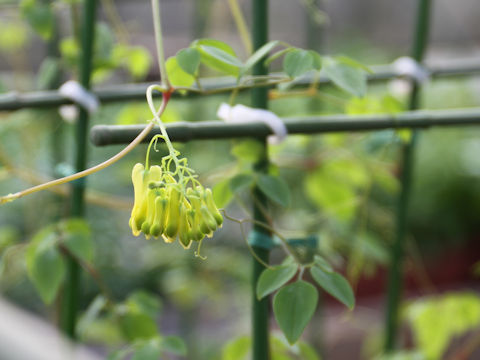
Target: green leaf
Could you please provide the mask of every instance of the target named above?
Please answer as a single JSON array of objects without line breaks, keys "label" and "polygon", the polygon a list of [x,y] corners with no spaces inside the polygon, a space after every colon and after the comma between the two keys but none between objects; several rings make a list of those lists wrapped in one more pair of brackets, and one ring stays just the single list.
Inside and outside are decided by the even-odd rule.
[{"label": "green leaf", "polygon": [[49,304],[54,300],[61,285],[64,279],[66,269],[64,261],[56,246],[58,239],[54,226],[48,226],[35,235],[28,247],[26,254],[26,259],[28,274],[30,279],[34,285],[42,299],[45,303]]},{"label": "green leaf", "polygon": [[7,52],[19,51],[26,47],[29,40],[29,32],[27,26],[23,22],[19,21],[9,21],[3,18],[0,24],[0,50]]},{"label": "green leaf", "polygon": [[294,78],[302,75],[309,71],[314,69],[314,57],[309,51],[300,49],[296,49],[287,53],[284,58],[283,65],[283,70],[289,77]]},{"label": "green leaf", "polygon": [[298,268],[295,264],[288,265],[278,266],[270,268],[264,270],[260,276],[257,283],[256,290],[257,297],[259,300],[275,291],[288,282],[297,272]]},{"label": "green leaf", "polygon": [[81,317],[77,324],[77,332],[81,337],[85,335],[86,332],[91,325],[98,317],[100,313],[104,308],[107,303],[107,301],[105,297],[99,294],[90,304],[87,309]]},{"label": "green leaf", "polygon": [[465,332],[480,328],[480,298],[477,293],[472,292],[458,293],[451,292],[444,295],[435,297],[420,299],[408,305],[405,311],[406,316],[411,325],[413,331],[415,343],[426,359],[441,359],[454,338],[463,335]]},{"label": "green leaf", "polygon": [[300,337],[315,312],[318,300],[318,293],[316,288],[312,285],[304,281],[298,281],[279,290],[273,299],[273,312],[277,321],[278,325],[285,335],[290,344],[294,344]]},{"label": "green leaf", "polygon": [[85,221],[81,219],[70,219],[59,223],[59,229],[61,233],[62,244],[76,257],[87,263],[93,261],[94,250],[94,246],[89,227]]},{"label": "green leaf", "polygon": [[315,287],[304,281],[299,281],[286,286],[278,291],[273,300],[273,308],[275,317],[278,324],[290,344],[295,343],[300,337],[303,331],[315,312],[318,300],[318,293]]},{"label": "green leaf", "polygon": [[352,310],[355,304],[355,300],[352,288],[348,282],[343,276],[338,273],[334,272],[329,272],[317,266],[315,266],[310,269],[310,272],[314,280],[328,293],[334,297],[345,305]]},{"label": "green leaf", "polygon": [[254,182],[254,176],[251,174],[238,174],[232,178],[229,183],[230,189],[233,193],[234,192],[244,189],[244,188],[252,186]]},{"label": "green leaf", "polygon": [[230,188],[230,179],[226,179],[222,181],[221,181],[214,185],[212,190],[213,194],[214,201],[218,208],[223,208],[227,206],[231,200],[233,196],[233,194]]},{"label": "green leaf", "polygon": [[314,256],[314,260],[315,264],[324,270],[328,272],[332,272],[333,270],[332,266],[321,256],[317,254],[317,255]]},{"label": "green leaf", "polygon": [[147,341],[139,343],[134,347],[136,348],[131,359],[132,360],[158,360],[161,355],[162,349],[159,338],[154,338]]},{"label": "green leaf", "polygon": [[267,58],[264,63],[265,66],[269,66],[272,62],[284,55],[288,53],[296,50],[297,49],[293,47],[289,47],[276,52]]},{"label": "green leaf", "polygon": [[42,62],[38,71],[37,76],[36,82],[37,84],[37,88],[41,90],[51,89],[53,85],[58,85],[56,84],[59,79],[59,74],[61,66],[59,59],[50,57],[46,57]]},{"label": "green leaf", "polygon": [[77,64],[80,48],[77,41],[72,37],[64,37],[60,42],[60,47],[59,45],[61,56],[62,54],[62,60],[64,60],[69,66],[73,66]]},{"label": "green leaf", "polygon": [[322,64],[322,58],[320,54],[313,50],[308,50],[311,55],[312,55],[313,59],[313,65],[314,69],[318,71],[321,70]]},{"label": "green leaf", "polygon": [[137,313],[141,313],[149,316],[152,318],[156,317],[160,311],[161,307],[161,303],[158,297],[145,291],[141,290],[137,290],[129,295],[126,304],[131,312]]},{"label": "green leaf", "polygon": [[120,326],[125,336],[129,341],[142,340],[146,340],[158,335],[157,327],[155,321],[149,316],[143,313],[138,313],[128,312],[120,315],[119,320]]},{"label": "green leaf", "polygon": [[241,71],[243,75],[244,74],[247,73],[252,67],[267,56],[274,48],[278,46],[280,42],[275,40],[267,43],[261,47],[253,54],[249,57],[245,63],[245,64]]},{"label": "green leaf", "polygon": [[219,40],[206,38],[202,38],[204,39],[198,39],[193,42],[192,41],[191,47],[195,47],[203,45],[204,46],[214,47],[219,49],[235,57],[236,57],[236,54],[232,47],[226,43]]},{"label": "green leaf", "polygon": [[367,66],[349,57],[343,56],[336,56],[335,59],[339,62],[354,68],[357,68],[363,70],[368,73],[373,73],[373,71]]},{"label": "green leaf", "polygon": [[271,200],[277,203],[282,206],[287,207],[290,203],[290,191],[287,183],[281,178],[277,176],[265,175],[259,175],[257,182],[259,189]]},{"label": "green leaf", "polygon": [[263,145],[261,142],[254,140],[244,140],[237,143],[232,147],[231,151],[232,155],[236,157],[239,160],[252,163],[257,162],[260,157],[264,151]]},{"label": "green leaf", "polygon": [[237,76],[243,66],[242,62],[237,58],[222,50],[215,47],[205,46],[203,45],[198,47],[198,49],[202,56],[202,61],[206,66],[229,75]]},{"label": "green leaf", "polygon": [[113,48],[112,57],[114,62],[126,68],[134,79],[143,79],[147,75],[149,70],[152,63],[152,58],[149,52],[146,48],[139,46],[127,46],[122,44],[118,44]]},{"label": "green leaf", "polygon": [[167,336],[162,339],[162,348],[171,353],[175,355],[184,356],[188,355],[187,354],[187,348],[185,342],[180,338],[176,336]]},{"label": "green leaf", "polygon": [[169,81],[175,87],[190,87],[195,81],[195,77],[184,71],[179,65],[176,57],[169,57],[166,62],[166,69]]},{"label": "green leaf", "polygon": [[305,183],[304,183],[306,194],[311,201],[328,213],[339,217],[343,220],[349,220],[355,213],[356,205],[354,201],[356,195],[354,187],[351,184],[340,181],[327,172],[326,172],[319,169],[305,176]]},{"label": "green leaf", "polygon": [[201,62],[208,67],[213,69],[236,77],[239,73],[240,69],[243,65],[236,55],[233,49],[227,44],[221,41],[212,39],[200,39],[192,42],[192,47],[200,51],[201,55]]},{"label": "green leaf", "polygon": [[335,85],[344,90],[356,96],[361,97],[365,95],[367,88],[367,81],[365,71],[363,70],[338,61],[333,58],[328,57],[323,59],[323,66],[322,70],[326,76],[332,80]]},{"label": "green leaf", "polygon": [[55,21],[54,13],[53,13],[51,5],[48,4],[41,1],[31,0],[22,0],[20,7],[22,15],[27,21],[34,30],[42,39],[46,40],[50,39],[53,33]]},{"label": "green leaf", "polygon": [[177,52],[176,56],[178,64],[182,69],[184,71],[193,76],[197,76],[198,69],[200,64],[201,56],[200,52],[194,48],[186,48],[188,49],[183,49]]},{"label": "green leaf", "polygon": [[245,360],[250,351],[251,343],[251,338],[248,336],[242,336],[228,342],[222,350],[222,356],[221,360]]},{"label": "green leaf", "polygon": [[16,227],[15,227],[11,225],[7,225],[0,227],[0,254],[5,250],[12,245],[13,245],[18,242],[20,238],[20,234]]}]

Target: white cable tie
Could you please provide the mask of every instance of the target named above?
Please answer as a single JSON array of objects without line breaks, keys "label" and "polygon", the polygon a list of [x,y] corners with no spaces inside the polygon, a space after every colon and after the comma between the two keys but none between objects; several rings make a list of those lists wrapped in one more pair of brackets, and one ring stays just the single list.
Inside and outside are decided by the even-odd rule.
[{"label": "white cable tie", "polygon": [[75,103],[81,106],[85,109],[91,114],[95,112],[99,108],[100,104],[98,98],[91,92],[87,90],[78,82],[73,80],[69,80],[62,85],[58,90],[60,95],[71,100]]},{"label": "white cable tie", "polygon": [[268,142],[271,144],[280,144],[286,137],[288,132],[286,127],[282,120],[277,115],[272,112],[267,110],[248,107],[244,105],[238,104],[233,107],[225,103],[222,103],[217,112],[218,117],[226,122],[235,123],[247,123],[258,122],[260,121],[266,124],[272,131],[275,134],[268,136]]},{"label": "white cable tie", "polygon": [[405,56],[399,58],[393,62],[393,66],[394,70],[397,75],[404,76],[408,77],[412,79],[416,82],[421,84],[425,82],[429,79],[430,75],[428,70],[414,59],[410,57]]}]

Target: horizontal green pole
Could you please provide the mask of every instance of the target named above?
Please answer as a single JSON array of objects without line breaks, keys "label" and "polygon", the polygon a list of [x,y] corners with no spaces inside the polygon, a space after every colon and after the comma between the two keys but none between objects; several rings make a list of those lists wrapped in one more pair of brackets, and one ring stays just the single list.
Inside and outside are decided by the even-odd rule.
[{"label": "horizontal green pole", "polygon": [[[72,101],[63,97],[56,91],[40,91],[38,92],[21,93],[13,92],[0,95],[0,111],[7,111],[16,110],[24,108],[34,108],[57,107],[63,105],[72,104]],[[129,84],[106,88],[96,89],[92,92],[97,96],[101,103],[120,102],[124,101],[145,100],[145,92],[150,83],[142,83],[140,84]],[[449,65],[428,67],[428,69],[432,77],[445,77],[470,76],[476,74],[480,74],[480,61],[470,62],[454,63]],[[214,78],[210,79],[202,80],[202,86],[204,90],[211,91],[217,91],[235,86],[235,79],[231,78]],[[372,82],[389,80],[398,76],[389,64],[388,65],[372,66],[374,72],[368,75],[368,80]],[[297,86],[305,86],[311,83],[313,79],[306,77],[296,82]],[[320,77],[319,84],[327,84],[331,81],[324,77]],[[194,96],[199,94],[192,92],[188,96]]]},{"label": "horizontal green pole", "polygon": [[[410,128],[426,128],[434,126],[455,126],[480,125],[480,107],[460,110],[415,111],[392,115],[364,115],[358,116],[336,115],[319,117],[287,118],[283,120],[290,134],[307,134],[337,132],[370,131],[387,129]],[[203,122],[181,122],[166,124],[169,136],[172,141],[183,142],[194,140],[227,139],[251,137],[256,138],[264,138],[271,134],[271,129],[262,122],[236,123],[226,123],[219,121],[205,121]],[[94,145],[100,146],[129,143],[144,129],[144,125],[95,125],[90,132],[90,138]],[[154,135],[160,132],[156,128],[143,140],[148,143]]]}]

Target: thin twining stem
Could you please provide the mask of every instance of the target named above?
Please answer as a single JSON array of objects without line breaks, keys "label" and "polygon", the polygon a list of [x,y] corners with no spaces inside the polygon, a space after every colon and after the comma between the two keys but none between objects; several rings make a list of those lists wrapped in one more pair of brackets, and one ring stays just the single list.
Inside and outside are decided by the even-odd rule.
[{"label": "thin twining stem", "polygon": [[[19,192],[0,197],[0,204],[3,204],[33,193],[44,190],[54,186],[64,184],[84,177],[99,171],[113,164],[122,158],[135,148],[150,132],[153,128],[155,124],[152,119],[149,123],[135,139],[121,151],[109,159],[95,166],[80,172],[58,179],[53,180],[27,189]],[[160,116],[165,109],[168,102],[169,97],[164,95],[162,103],[156,115]]]}]

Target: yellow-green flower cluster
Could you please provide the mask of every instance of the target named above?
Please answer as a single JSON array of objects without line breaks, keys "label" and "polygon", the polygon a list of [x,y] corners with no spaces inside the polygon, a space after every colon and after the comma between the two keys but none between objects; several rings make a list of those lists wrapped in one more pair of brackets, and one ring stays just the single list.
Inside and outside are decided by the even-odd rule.
[{"label": "yellow-green flower cluster", "polygon": [[172,243],[178,238],[183,248],[189,248],[193,241],[201,241],[206,236],[211,237],[216,229],[222,226],[223,218],[215,204],[211,190],[200,185],[186,188],[181,184],[169,173],[164,173],[161,166],[152,166],[147,169],[144,168],[143,164],[137,163],[132,170],[132,180],[134,188],[134,205],[129,223],[133,233],[137,237],[142,231],[148,239],[151,235],[156,238],[161,237],[168,243]]}]

